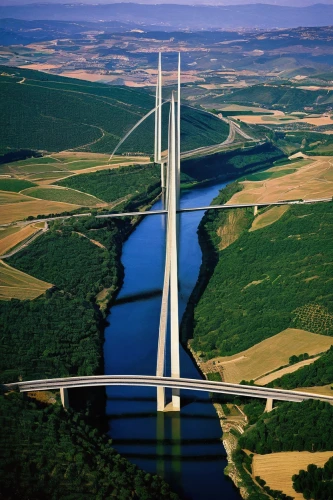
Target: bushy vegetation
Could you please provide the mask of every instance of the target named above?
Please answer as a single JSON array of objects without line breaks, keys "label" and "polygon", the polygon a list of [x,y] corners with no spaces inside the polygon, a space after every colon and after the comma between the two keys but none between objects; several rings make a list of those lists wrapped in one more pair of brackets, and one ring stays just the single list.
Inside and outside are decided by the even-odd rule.
[{"label": "bushy vegetation", "polygon": [[328,403],[312,400],[308,400],[301,403],[279,403],[279,406],[272,412],[263,414],[254,426],[250,428],[240,437],[239,442],[240,447],[256,453],[264,454],[283,451],[328,451],[333,449],[333,435],[331,431],[331,424],[333,416],[333,407]]},{"label": "bushy vegetation", "polygon": [[[34,301],[23,301],[13,300],[0,303],[0,314],[3,320],[3,334],[0,341],[2,354],[0,363],[1,381],[11,382],[21,378],[25,379],[44,378],[73,375],[90,375],[102,372],[103,316],[95,304],[95,297],[98,292],[105,288],[115,291],[122,277],[122,268],[119,261],[122,241],[126,238],[131,228],[131,223],[118,220],[105,222],[91,218],[80,219],[54,223],[51,230],[10,259],[10,264],[16,268],[54,284],[56,288]],[[107,248],[100,248],[87,239],[92,238]],[[87,236],[80,236],[77,231]]]},{"label": "bushy vegetation", "polygon": [[333,139],[332,135],[317,132],[305,131],[297,131],[285,132],[276,130],[269,132],[274,143],[289,154],[300,151],[310,156],[325,155],[329,156],[332,155],[333,145]]},{"label": "bushy vegetation", "polygon": [[[293,206],[274,224],[254,232],[244,232],[237,241],[226,249],[218,253],[218,261],[211,279],[196,308],[194,318],[194,337],[192,345],[194,350],[204,352],[208,358],[240,352],[290,327],[305,329],[317,333],[333,336],[331,272],[332,250],[331,237],[333,222],[333,204],[317,204],[308,206]],[[209,216],[213,221],[205,219],[205,228],[215,246],[210,255],[216,260],[217,223],[213,214]],[[320,240],[320,253],[317,249]]]},{"label": "bushy vegetation", "polygon": [[[103,249],[90,242],[89,239],[77,234],[76,229],[79,224],[67,223],[63,225],[59,222],[55,223],[50,231],[45,234],[42,238],[38,238],[25,249],[11,257],[9,262],[13,267],[53,284],[60,290],[77,297],[84,299],[91,293],[96,294],[102,289],[114,286],[117,280],[117,259],[120,248],[119,234],[122,230],[122,221],[109,222],[108,227],[97,229],[93,231],[86,230],[84,231],[94,239],[98,239],[99,233],[108,235],[108,249]],[[87,220],[85,226],[93,225],[94,221]]]},{"label": "bushy vegetation", "polygon": [[293,373],[287,374],[282,377],[275,380],[268,385],[271,387],[280,387],[290,389],[300,387],[323,386],[321,385],[333,384],[333,346],[317,360],[314,363],[299,369]]},{"label": "bushy vegetation", "polygon": [[293,481],[293,486],[296,492],[303,493],[304,499],[323,500],[333,498],[333,456],[325,463],[324,467],[319,467],[313,464],[308,465],[307,470],[302,470],[297,474],[292,477]]},{"label": "bushy vegetation", "polygon": [[1,497],[16,500],[35,498],[46,499],[70,498],[74,500],[89,499],[152,499],[177,500],[177,495],[171,493],[168,486],[160,477],[147,474],[120,456],[111,446],[111,442],[95,428],[89,424],[84,416],[69,410],[65,411],[58,405],[44,407],[25,399],[21,394],[12,393],[5,396],[0,394],[0,479]]},{"label": "bushy vegetation", "polygon": [[[218,262],[219,256],[219,251],[218,249],[221,238],[217,235],[217,229],[225,224],[228,215],[226,211],[213,211],[211,210],[206,212],[200,224],[198,232],[199,241],[202,251],[202,261],[197,282],[191,294],[184,313],[181,324],[181,339],[185,344],[192,335],[194,324],[194,312],[197,305],[208,284],[211,277]],[[213,204],[219,203],[221,204],[225,203],[236,193],[242,189],[240,184],[236,182],[228,185],[221,191],[218,197],[213,200]],[[246,215],[244,222],[246,221]]]},{"label": "bushy vegetation", "polygon": [[28,181],[16,179],[8,179],[2,178],[4,179],[0,179],[0,190],[5,191],[15,192],[19,192],[22,190],[35,186],[36,185]]},{"label": "bushy vegetation", "polygon": [[241,484],[245,487],[248,494],[248,500],[267,500],[267,497],[255,483],[252,478],[252,456],[247,455],[244,451],[238,448],[233,453],[232,458],[234,462],[241,480]]},{"label": "bushy vegetation", "polygon": [[122,198],[129,195],[133,196],[139,192],[149,192],[160,184],[160,166],[148,165],[141,165],[126,167],[122,167],[118,169],[103,170],[97,172],[70,177],[58,182],[57,184],[78,190],[90,194],[107,202],[111,202]]},{"label": "bushy vegetation", "polygon": [[204,181],[210,179],[228,179],[238,177],[245,173],[253,172],[263,170],[272,166],[275,161],[286,157],[282,151],[276,148],[270,143],[265,144],[246,149],[234,151],[226,153],[217,153],[207,157],[184,160],[181,165],[181,169],[183,174],[196,181]]},{"label": "bushy vegetation", "polygon": [[255,477],[256,482],[260,484],[260,485],[270,496],[271,497],[277,500],[294,500],[294,497],[291,497],[278,490],[273,490],[267,485],[265,480],[261,479],[259,475]]}]

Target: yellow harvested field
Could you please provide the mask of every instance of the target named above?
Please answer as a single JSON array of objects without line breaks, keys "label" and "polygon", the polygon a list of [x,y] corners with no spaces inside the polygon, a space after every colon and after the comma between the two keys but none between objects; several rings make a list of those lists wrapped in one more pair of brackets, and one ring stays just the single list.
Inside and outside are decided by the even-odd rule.
[{"label": "yellow harvested field", "polygon": [[[70,171],[76,174],[82,174],[94,172],[106,169],[111,169],[118,168],[121,166],[129,166],[133,165],[133,161],[129,161],[131,162],[123,162],[115,163],[104,165],[98,165],[93,167],[77,170],[72,170]],[[150,159],[146,158],[135,159],[136,164],[146,164],[150,163]],[[75,168],[75,163],[73,163],[71,167]]]},{"label": "yellow harvested field", "polygon": [[[327,350],[333,345],[333,338],[326,336],[312,333],[304,330],[288,328],[276,335],[240,353],[226,357],[218,357],[201,364],[201,369],[206,373],[220,371],[224,382],[238,383],[242,380],[255,380],[266,375],[282,366],[289,364],[289,358],[293,355],[299,355],[307,352],[310,356],[318,354]],[[260,286],[260,282],[248,284],[248,286]]]},{"label": "yellow harvested field", "polygon": [[7,227],[0,227],[0,240],[7,237],[8,236],[13,234],[21,229],[19,226],[11,226]]},{"label": "yellow harvested field", "polygon": [[242,182],[244,189],[240,192],[235,194],[226,204],[266,202],[268,201],[273,202],[281,200],[313,199],[333,196],[333,157],[315,157],[312,162],[297,169],[297,171],[281,177],[268,179],[264,181],[246,181]]},{"label": "yellow harvested field", "polygon": [[13,298],[24,300],[33,299],[43,294],[48,289],[54,285],[39,280],[8,265],[4,261],[0,261],[0,300],[9,300]]},{"label": "yellow harvested field", "polygon": [[56,69],[62,66],[60,65],[51,64],[43,63],[38,63],[34,64],[31,64],[19,66],[20,68],[27,69],[43,71],[51,70],[52,69]]},{"label": "yellow harvested field", "polygon": [[332,380],[332,384],[330,384],[322,386],[308,387],[304,387],[295,389],[296,391],[300,391],[318,394],[321,394],[327,396],[333,396],[333,392],[331,388],[333,386],[333,382]]},{"label": "yellow harvested field", "polygon": [[[32,201],[28,201],[24,203],[9,203],[1,205],[0,220],[0,224],[3,224],[19,220],[23,220],[29,216],[33,216],[53,214],[58,214],[67,211],[71,211],[81,207],[77,206],[79,205],[41,200],[36,200]],[[25,197],[30,200],[32,198]]]},{"label": "yellow harvested field", "polygon": [[271,123],[286,123],[297,122],[302,121],[295,116],[280,114],[268,115],[267,113],[262,115],[239,115],[232,117],[235,119],[243,122],[247,124],[259,124],[261,125],[266,122]]},{"label": "yellow harvested field", "polygon": [[333,125],[333,121],[330,116],[319,116],[317,117],[305,116],[301,118],[294,115],[286,115],[282,112],[273,116],[265,114],[261,115],[240,115],[234,116],[234,118],[245,123],[250,124],[263,124],[263,122],[280,123],[304,122],[316,126]]},{"label": "yellow harvested field", "polygon": [[61,73],[61,76],[64,77],[73,78],[82,80],[86,80],[92,82],[97,82],[102,80],[105,81],[110,81],[110,82],[115,80],[120,77],[117,75],[105,75],[101,73],[95,73],[89,72],[82,70],[76,70],[72,71],[66,71]]},{"label": "yellow harvested field", "polygon": [[7,237],[0,239],[0,255],[4,255],[6,252],[37,232],[39,229],[32,225],[28,225],[20,229],[19,231],[7,236]]},{"label": "yellow harvested field", "polygon": [[17,193],[6,191],[0,191],[0,205],[3,205],[9,203],[18,203],[25,202],[30,200],[32,199],[28,197],[19,193]]},{"label": "yellow harvested field", "polygon": [[287,374],[292,373],[305,366],[307,366],[315,362],[321,356],[318,356],[313,358],[305,360],[282,369],[258,379],[256,379],[256,384],[259,385],[263,386],[282,376]]},{"label": "yellow harvested field", "polygon": [[270,113],[273,115],[277,115],[275,116],[282,115],[283,117],[284,113],[282,111],[265,109],[265,108],[249,106],[238,105],[232,104],[233,105],[222,106],[218,107],[220,108],[223,114],[223,111],[239,111],[243,112],[246,111],[260,113]]},{"label": "yellow harvested field", "polygon": [[272,224],[281,218],[284,214],[289,208],[288,204],[284,206],[276,206],[271,208],[267,211],[259,215],[255,218],[249,231],[254,231],[263,228]]},{"label": "yellow harvested field", "polygon": [[333,451],[319,452],[312,453],[303,451],[305,452],[283,452],[264,455],[254,455],[252,467],[254,477],[259,476],[264,480],[271,489],[281,491],[297,500],[304,500],[303,494],[295,492],[292,485],[292,476],[302,470],[306,470],[309,464],[314,464],[321,467],[333,456]]}]

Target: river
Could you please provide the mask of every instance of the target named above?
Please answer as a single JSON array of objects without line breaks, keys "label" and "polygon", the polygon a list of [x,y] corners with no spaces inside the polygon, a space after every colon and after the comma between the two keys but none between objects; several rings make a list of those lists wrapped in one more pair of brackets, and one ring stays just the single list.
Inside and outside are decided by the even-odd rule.
[{"label": "river", "polygon": [[[217,415],[208,395],[201,392],[185,391],[181,393],[182,408],[179,414],[156,412],[156,388],[107,387],[107,414],[114,448],[134,463],[149,472],[161,474],[172,488],[184,498],[198,500],[211,498],[229,500],[241,499],[240,494],[223,472],[227,463],[225,451],[221,442],[221,429]],[[164,215],[145,218],[137,227],[123,247],[122,262],[125,269],[124,284],[118,296],[122,303],[113,305],[108,320],[110,324],[105,330],[104,358],[106,374],[136,374],[155,375],[161,295],[156,293],[163,285],[165,238]],[[184,311],[189,297],[197,280],[202,256],[197,235],[197,229],[204,212],[181,214],[180,235],[179,276],[180,316]],[[181,197],[181,207],[208,205],[226,183],[212,186],[184,191]],[[196,366],[184,349],[180,347],[181,377],[202,378]],[[160,209],[162,204],[159,200],[151,209]],[[131,297],[131,301],[126,303],[126,297]],[[141,295],[147,294],[148,298]]]}]

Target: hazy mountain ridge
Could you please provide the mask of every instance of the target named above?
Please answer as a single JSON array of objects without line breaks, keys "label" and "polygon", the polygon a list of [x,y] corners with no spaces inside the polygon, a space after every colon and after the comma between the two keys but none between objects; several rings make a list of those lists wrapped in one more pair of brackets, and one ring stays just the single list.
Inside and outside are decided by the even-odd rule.
[{"label": "hazy mountain ridge", "polygon": [[318,4],[305,7],[292,7],[263,4],[256,4],[225,6],[217,6],[175,5],[171,6],[166,4],[153,5],[130,3],[98,4],[93,5],[79,4],[40,4],[36,3],[27,5],[0,6],[0,18],[12,18],[28,20],[34,20],[99,21],[114,21],[138,24],[142,26],[163,26],[176,29],[206,29],[269,28],[284,28],[302,26],[325,26],[329,19],[333,19],[333,5]]}]

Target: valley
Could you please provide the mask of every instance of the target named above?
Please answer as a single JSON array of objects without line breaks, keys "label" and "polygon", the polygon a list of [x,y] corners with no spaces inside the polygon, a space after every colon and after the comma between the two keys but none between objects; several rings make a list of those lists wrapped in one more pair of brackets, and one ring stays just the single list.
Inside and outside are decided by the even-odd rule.
[{"label": "valley", "polygon": [[[160,164],[154,163],[154,117],[157,51],[163,52],[162,158],[166,160],[169,101],[177,83],[177,52],[181,52],[181,207],[267,202],[267,206],[180,214],[179,280],[180,354],[183,377],[301,391],[331,396],[333,383],[332,236],[333,219],[332,202],[297,204],[301,200],[331,199],[333,194],[333,28],[318,20],[314,27],[298,27],[293,7],[273,25],[272,6],[248,8],[242,27],[224,8],[210,7],[216,18],[208,16],[197,29],[198,18],[183,16],[197,7],[177,6],[181,17],[158,19],[156,8],[165,13],[165,6],[154,6],[149,17],[145,5],[132,4],[132,11],[123,19],[124,3],[105,7],[103,22],[97,16],[99,6],[80,6],[82,18],[73,20],[79,6],[66,7],[67,16],[58,18],[59,6],[39,5],[44,16],[54,14],[39,21],[36,6],[20,7],[20,18],[1,17],[13,7],[0,7],[0,245],[1,383],[48,378],[122,373],[155,374],[158,323],[163,279],[165,216],[97,218],[110,212],[141,212],[162,208]],[[183,392],[181,412],[156,412],[156,388],[109,387],[101,390],[71,390],[71,409],[62,410],[57,392],[21,394],[4,392],[1,385],[1,463],[8,476],[0,475],[8,499],[14,484],[18,497],[63,496],[74,498],[207,498],[208,490],[233,500],[242,497],[251,500],[310,498],[306,490],[303,470],[313,463],[322,468],[333,455],[331,404],[310,399],[297,404],[259,399]],[[315,7],[301,10],[306,19],[323,19],[323,13]],[[295,200],[291,205],[270,207],[269,202]],[[332,482],[317,480],[322,492]]]}]

